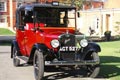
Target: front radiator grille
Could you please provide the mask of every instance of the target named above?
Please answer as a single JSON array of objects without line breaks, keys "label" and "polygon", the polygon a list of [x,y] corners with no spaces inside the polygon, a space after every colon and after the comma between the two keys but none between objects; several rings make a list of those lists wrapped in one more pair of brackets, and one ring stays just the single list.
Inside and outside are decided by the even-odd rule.
[{"label": "front radiator grille", "polygon": [[[62,35],[61,35],[59,40],[61,45],[60,44],[60,48],[62,48],[65,47],[63,48],[68,47],[73,47],[74,46],[75,48],[75,36],[72,34],[64,34]],[[63,60],[68,61],[74,61],[75,59],[75,51],[68,51],[64,50],[66,51],[62,50],[64,51],[60,51],[60,55]]]},{"label": "front radiator grille", "polygon": [[75,36],[72,34],[65,34],[61,36],[59,42],[60,40],[61,46],[75,46]]}]

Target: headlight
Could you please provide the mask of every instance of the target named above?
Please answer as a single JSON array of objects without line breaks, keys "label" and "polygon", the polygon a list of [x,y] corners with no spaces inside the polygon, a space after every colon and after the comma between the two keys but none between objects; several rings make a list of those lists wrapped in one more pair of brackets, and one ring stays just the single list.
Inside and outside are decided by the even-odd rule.
[{"label": "headlight", "polygon": [[86,47],[88,45],[88,41],[86,39],[82,39],[80,42],[81,47]]},{"label": "headlight", "polygon": [[60,44],[58,40],[56,39],[55,39],[51,41],[51,45],[53,48],[57,48]]}]

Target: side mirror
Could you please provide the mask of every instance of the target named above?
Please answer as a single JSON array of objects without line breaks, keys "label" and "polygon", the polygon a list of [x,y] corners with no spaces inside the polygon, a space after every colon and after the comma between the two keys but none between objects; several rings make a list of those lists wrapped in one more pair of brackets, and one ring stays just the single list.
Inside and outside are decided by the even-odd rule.
[{"label": "side mirror", "polygon": [[77,16],[79,19],[80,15],[80,12],[77,12]]}]

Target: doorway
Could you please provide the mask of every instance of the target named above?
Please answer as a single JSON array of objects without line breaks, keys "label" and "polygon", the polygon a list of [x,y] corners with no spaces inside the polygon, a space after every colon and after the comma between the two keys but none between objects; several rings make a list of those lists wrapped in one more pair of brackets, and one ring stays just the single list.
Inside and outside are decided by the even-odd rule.
[{"label": "doorway", "polygon": [[110,25],[110,14],[106,14],[106,31],[109,31]]}]

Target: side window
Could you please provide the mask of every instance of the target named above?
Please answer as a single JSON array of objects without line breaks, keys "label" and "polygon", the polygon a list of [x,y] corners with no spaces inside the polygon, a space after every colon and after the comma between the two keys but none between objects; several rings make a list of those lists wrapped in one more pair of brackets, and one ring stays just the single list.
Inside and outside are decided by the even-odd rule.
[{"label": "side window", "polygon": [[24,22],[25,16],[25,11],[23,11],[25,10],[21,11],[19,15],[20,17],[20,26],[24,26],[25,24],[25,20]]},{"label": "side window", "polygon": [[25,12],[23,11],[17,11],[16,14],[16,28],[17,28],[21,27],[25,25],[24,20]]},{"label": "side window", "polygon": [[33,12],[31,11],[26,11],[24,16],[23,19],[23,20],[25,24],[28,23],[33,23]]},{"label": "side window", "polygon": [[19,26],[19,13],[20,12],[16,11],[16,28],[20,27]]}]

